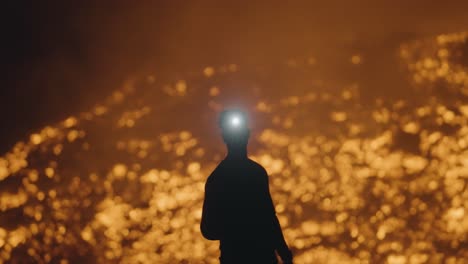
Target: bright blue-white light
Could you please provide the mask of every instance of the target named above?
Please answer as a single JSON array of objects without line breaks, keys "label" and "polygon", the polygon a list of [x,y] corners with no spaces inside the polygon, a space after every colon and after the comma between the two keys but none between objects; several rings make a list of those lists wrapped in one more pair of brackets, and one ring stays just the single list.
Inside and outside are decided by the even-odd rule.
[{"label": "bright blue-white light", "polygon": [[231,117],[231,118],[230,122],[233,127],[239,127],[241,125],[242,121],[240,117],[238,116],[235,116]]},{"label": "bright blue-white light", "polygon": [[222,112],[220,116],[219,123],[220,127],[226,132],[230,131],[235,134],[239,133],[247,129],[248,129],[248,121],[246,116],[242,111],[236,110],[227,110]]}]

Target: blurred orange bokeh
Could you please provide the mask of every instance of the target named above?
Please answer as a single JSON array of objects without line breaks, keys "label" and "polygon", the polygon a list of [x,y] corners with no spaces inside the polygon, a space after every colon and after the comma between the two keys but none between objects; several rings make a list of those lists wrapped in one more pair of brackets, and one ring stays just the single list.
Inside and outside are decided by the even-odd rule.
[{"label": "blurred orange bokeh", "polygon": [[[468,33],[457,33],[416,40],[402,44],[399,50],[401,63],[410,77],[408,97],[363,99],[360,83],[326,79],[317,74],[321,62],[313,57],[291,59],[277,65],[239,65],[230,63],[202,68],[173,79],[148,72],[131,79],[107,98],[88,111],[71,116],[59,123],[46,126],[18,143],[0,159],[0,262],[23,263],[218,263],[218,243],[204,240],[199,231],[204,183],[214,166],[223,158],[224,149],[216,127],[216,114],[224,107],[235,105],[243,107],[251,113],[253,130],[249,155],[269,171],[271,191],[285,236],[295,255],[295,263],[466,263],[468,259],[468,190],[466,184],[468,176],[468,66],[464,60]],[[363,54],[348,54],[347,67],[360,67],[367,63]]]}]

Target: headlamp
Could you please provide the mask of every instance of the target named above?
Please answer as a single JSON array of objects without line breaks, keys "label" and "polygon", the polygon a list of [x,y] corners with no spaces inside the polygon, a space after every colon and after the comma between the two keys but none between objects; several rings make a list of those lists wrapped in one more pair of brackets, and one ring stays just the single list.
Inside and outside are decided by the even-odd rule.
[{"label": "headlamp", "polygon": [[222,129],[230,131],[238,131],[243,129],[247,129],[247,124],[246,115],[242,112],[238,110],[227,110],[223,112],[222,112],[220,116],[220,125]]},{"label": "headlamp", "polygon": [[242,121],[240,116],[235,115],[231,117],[229,121],[231,126],[234,127],[238,127],[242,125]]}]

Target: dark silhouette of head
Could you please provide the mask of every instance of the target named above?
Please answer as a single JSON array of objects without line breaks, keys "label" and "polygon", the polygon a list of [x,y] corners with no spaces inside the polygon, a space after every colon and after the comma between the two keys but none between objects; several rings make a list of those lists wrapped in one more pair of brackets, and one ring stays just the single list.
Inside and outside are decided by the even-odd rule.
[{"label": "dark silhouette of head", "polygon": [[221,129],[223,139],[228,149],[229,155],[244,154],[246,150],[247,145],[250,134],[250,130],[248,126],[248,120],[247,116],[243,111],[235,109],[230,110],[225,110],[220,114],[219,119],[219,125]]}]

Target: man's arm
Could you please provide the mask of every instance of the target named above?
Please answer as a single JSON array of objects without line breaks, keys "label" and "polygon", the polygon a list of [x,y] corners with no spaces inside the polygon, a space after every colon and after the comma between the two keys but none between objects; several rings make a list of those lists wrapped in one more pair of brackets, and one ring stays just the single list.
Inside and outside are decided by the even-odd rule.
[{"label": "man's arm", "polygon": [[273,218],[273,226],[275,234],[276,249],[277,251],[284,263],[292,263],[292,257],[293,259],[292,253],[289,248],[284,238],[280,224],[276,215],[276,213]]},{"label": "man's arm", "polygon": [[219,232],[218,223],[216,223],[216,209],[215,201],[213,196],[213,192],[210,187],[211,180],[209,176],[205,185],[205,193],[203,205],[201,222],[200,227],[201,232],[204,237],[209,240],[219,240],[220,238]]},{"label": "man's arm", "polygon": [[268,174],[264,169],[264,175],[263,188],[265,191],[268,209],[270,211],[272,224],[274,243],[276,251],[277,251],[284,263],[292,263],[292,257],[293,259],[292,253],[289,249],[283,235],[281,226],[277,217],[274,205],[271,196],[269,189],[269,185]]}]

